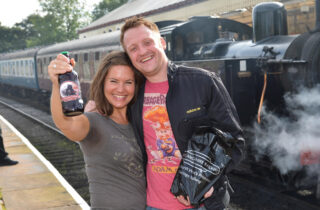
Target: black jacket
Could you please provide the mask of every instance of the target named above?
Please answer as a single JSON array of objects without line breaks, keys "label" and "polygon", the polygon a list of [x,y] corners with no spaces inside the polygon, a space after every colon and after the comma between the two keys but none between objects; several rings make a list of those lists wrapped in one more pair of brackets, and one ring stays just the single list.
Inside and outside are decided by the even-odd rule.
[{"label": "black jacket", "polygon": [[[169,61],[168,68],[168,78],[169,88],[166,99],[166,105],[173,133],[180,152],[183,154],[187,146],[187,140],[192,136],[194,127],[202,125],[211,125],[226,132],[230,132],[238,141],[232,147],[230,154],[232,158],[232,163],[228,166],[227,171],[229,171],[243,159],[244,141],[242,137],[242,130],[240,126],[239,119],[234,105],[228,93],[221,80],[215,73],[194,67],[178,66]],[[144,96],[145,82],[140,89],[138,94],[137,101],[130,107],[130,120],[133,124],[134,130],[140,147],[142,151],[145,165],[146,167],[147,159],[143,136],[143,129],[142,112]]]}]

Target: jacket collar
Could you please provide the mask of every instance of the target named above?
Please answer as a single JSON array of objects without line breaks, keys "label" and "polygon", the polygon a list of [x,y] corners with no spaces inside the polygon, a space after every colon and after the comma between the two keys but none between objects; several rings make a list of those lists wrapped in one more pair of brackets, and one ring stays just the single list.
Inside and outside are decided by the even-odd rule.
[{"label": "jacket collar", "polygon": [[168,63],[168,67],[167,70],[168,80],[172,80],[177,71],[178,68],[176,64],[175,64],[171,61],[169,59]]}]

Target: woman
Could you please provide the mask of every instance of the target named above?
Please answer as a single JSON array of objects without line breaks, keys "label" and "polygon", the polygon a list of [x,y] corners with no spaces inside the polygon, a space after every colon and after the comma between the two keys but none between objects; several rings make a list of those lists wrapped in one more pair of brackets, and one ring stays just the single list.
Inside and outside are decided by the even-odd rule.
[{"label": "woman", "polygon": [[103,59],[95,76],[92,82],[90,92],[90,97],[95,103],[96,112],[86,112],[78,116],[68,117],[63,115],[59,91],[58,74],[62,74],[73,69],[65,63],[66,56],[60,55],[50,63],[48,70],[52,85],[51,110],[52,116],[56,125],[70,140],[79,142],[84,156],[89,185],[91,209],[145,209],[145,180],[143,168],[141,151],[138,146],[131,126],[127,117],[127,107],[133,100],[137,89],[137,85],[139,78],[138,72],[134,70],[130,60],[124,52],[115,51],[110,53]]}]

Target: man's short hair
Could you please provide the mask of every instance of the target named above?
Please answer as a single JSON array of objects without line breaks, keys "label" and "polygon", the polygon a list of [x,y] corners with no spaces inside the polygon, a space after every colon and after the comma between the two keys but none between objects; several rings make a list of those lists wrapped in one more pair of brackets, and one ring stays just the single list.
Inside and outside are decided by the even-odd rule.
[{"label": "man's short hair", "polygon": [[151,30],[160,34],[159,30],[156,24],[150,21],[145,19],[146,18],[141,17],[133,16],[135,17],[131,17],[127,19],[126,18],[125,24],[121,27],[121,31],[120,40],[121,44],[125,51],[125,49],[123,41],[124,37],[124,33],[128,30],[132,28],[139,27],[140,25],[144,25],[145,26]]}]

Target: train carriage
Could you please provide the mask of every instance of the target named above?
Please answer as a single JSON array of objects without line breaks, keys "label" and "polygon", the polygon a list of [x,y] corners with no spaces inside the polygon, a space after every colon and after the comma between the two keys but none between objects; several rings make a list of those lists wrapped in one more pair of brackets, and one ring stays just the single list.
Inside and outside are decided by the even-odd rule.
[{"label": "train carriage", "polygon": [[29,89],[38,90],[39,88],[37,77],[37,74],[35,62],[36,56],[39,48],[33,48],[31,49],[22,50],[8,53],[1,54],[0,59],[0,83],[9,85],[13,86],[24,87]]},{"label": "train carriage", "polygon": [[48,66],[51,60],[55,58],[57,55],[63,51],[69,51],[71,57],[75,59],[76,65],[74,70],[78,72],[79,78],[81,85],[82,93],[85,99],[89,98],[88,97],[88,92],[91,81],[98,67],[100,60],[104,55],[113,50],[121,50],[120,41],[120,31],[116,31],[114,32],[100,35],[84,39],[74,40],[45,47],[39,50],[37,57],[37,64],[39,85],[40,89],[47,91],[49,94],[51,91],[51,82],[48,75]]}]

